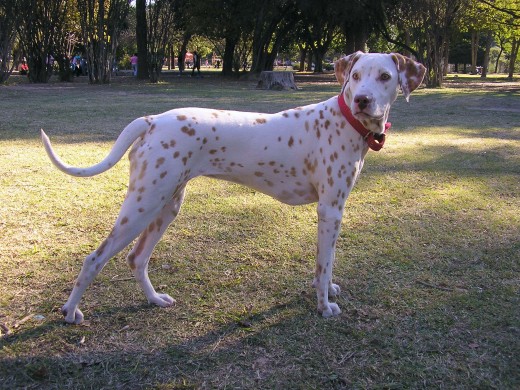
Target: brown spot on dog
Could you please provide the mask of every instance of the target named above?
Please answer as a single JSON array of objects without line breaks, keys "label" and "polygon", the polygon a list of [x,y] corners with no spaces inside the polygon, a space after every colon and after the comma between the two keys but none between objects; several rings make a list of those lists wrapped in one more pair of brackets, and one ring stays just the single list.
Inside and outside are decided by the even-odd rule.
[{"label": "brown spot on dog", "polygon": [[96,254],[98,257],[102,255],[107,245],[107,240],[105,240],[99,247],[96,251]]},{"label": "brown spot on dog", "polygon": [[177,120],[182,121],[183,121],[187,120],[187,116],[183,115],[178,115],[177,118]]},{"label": "brown spot on dog", "polygon": [[147,238],[147,234],[146,231],[145,231],[138,241],[138,244],[135,251],[135,256],[139,256],[142,252],[144,249],[146,242]]},{"label": "brown spot on dog", "polygon": [[175,159],[179,157],[180,153],[181,152],[177,151],[173,154],[173,158]]},{"label": "brown spot on dog", "polygon": [[294,140],[292,136],[289,138],[288,145],[290,147],[292,147],[294,143]]},{"label": "brown spot on dog", "polygon": [[183,126],[181,129],[181,131],[189,136],[194,136],[196,132],[195,133],[195,129],[191,128],[190,128],[187,126]]},{"label": "brown spot on dog", "polygon": [[167,175],[167,171],[165,171],[160,174],[160,178],[162,179]]},{"label": "brown spot on dog", "polygon": [[254,175],[258,177],[260,177],[264,176],[264,173],[259,171],[255,171],[257,172],[254,172]]},{"label": "brown spot on dog", "polygon": [[158,168],[165,162],[165,158],[161,157],[162,158],[157,159],[155,168],[157,169]]},{"label": "brown spot on dog", "polygon": [[256,122],[260,124],[264,124],[266,123],[266,119],[264,118],[258,118],[257,117]]},{"label": "brown spot on dog", "polygon": [[316,269],[316,270],[315,274],[318,279],[320,277],[318,276],[322,273],[323,267],[319,264],[317,264]]},{"label": "brown spot on dog", "polygon": [[138,177],[138,179],[142,179],[145,175],[148,163],[147,160],[144,160],[142,164],[140,173]]},{"label": "brown spot on dog", "polygon": [[128,223],[128,219],[127,217],[123,217],[120,223],[120,225],[126,225],[124,224]]}]

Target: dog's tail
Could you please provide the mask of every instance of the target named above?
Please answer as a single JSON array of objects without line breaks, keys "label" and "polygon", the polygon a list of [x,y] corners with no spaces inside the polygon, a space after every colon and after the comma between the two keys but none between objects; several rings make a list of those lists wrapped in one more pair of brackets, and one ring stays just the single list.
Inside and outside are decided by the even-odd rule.
[{"label": "dog's tail", "polygon": [[129,124],[121,133],[117,139],[108,155],[100,162],[90,167],[80,168],[82,167],[73,167],[68,165],[61,160],[53,150],[49,138],[41,128],[41,137],[46,151],[50,159],[55,166],[62,171],[72,176],[85,177],[94,176],[104,172],[113,167],[124,155],[130,146],[134,143],[136,139],[144,133],[149,127],[144,118],[138,118]]}]

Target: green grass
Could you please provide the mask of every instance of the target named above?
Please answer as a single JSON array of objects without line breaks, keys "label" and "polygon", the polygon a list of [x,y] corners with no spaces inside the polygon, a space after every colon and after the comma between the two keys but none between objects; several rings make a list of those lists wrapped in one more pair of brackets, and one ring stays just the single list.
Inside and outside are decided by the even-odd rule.
[{"label": "green grass", "polygon": [[60,155],[70,164],[89,165],[102,159],[123,127],[138,116],[188,106],[270,112],[327,99],[340,91],[332,77],[299,79],[299,92],[270,92],[254,90],[254,82],[224,80],[213,75],[204,79],[170,78],[157,85],[118,81],[109,86],[90,86],[81,82],[40,86],[16,81],[0,88],[0,326],[0,388],[89,389],[139,388],[154,389],[230,388],[268,389],[417,388],[467,389],[484,388],[512,389],[520,387],[520,108],[520,84],[493,80],[490,84],[456,80],[440,90],[420,90],[413,94],[408,105],[400,96],[391,113],[393,127],[383,151],[369,153],[361,179],[349,199],[338,244],[335,279],[344,289],[338,302],[344,312],[337,318],[323,320],[316,312],[315,294],[310,284],[313,274],[317,220],[314,206],[288,207],[250,189],[199,177],[190,184],[182,212],[152,255],[150,276],[155,286],[178,299],[175,307],[164,309],[147,305],[124,260],[126,250],[111,261],[87,291],[81,305],[87,321],[82,326],[65,325],[58,308],[65,302],[85,255],[96,248],[110,230],[126,191],[128,164],[126,158],[104,175],[83,179],[66,176],[52,167],[38,139],[41,126],[47,131]]}]

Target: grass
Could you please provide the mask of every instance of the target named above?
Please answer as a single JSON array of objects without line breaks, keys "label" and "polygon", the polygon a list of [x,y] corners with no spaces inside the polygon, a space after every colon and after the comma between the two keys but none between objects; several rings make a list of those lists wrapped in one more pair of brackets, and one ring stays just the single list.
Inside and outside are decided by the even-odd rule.
[{"label": "grass", "polygon": [[315,311],[315,294],[310,285],[314,266],[316,221],[315,206],[289,207],[238,185],[201,178],[191,182],[182,212],[154,252],[150,266],[152,283],[178,300],[175,308],[163,309],[147,305],[124,260],[125,251],[109,263],[84,296],[81,307],[87,320],[83,326],[64,325],[59,309],[67,297],[85,255],[96,248],[110,230],[126,190],[128,164],[126,158],[109,172],[93,178],[79,179],[63,175],[49,163],[38,138],[39,127],[46,129],[62,157],[71,164],[89,165],[102,159],[123,127],[136,117],[185,105],[271,112],[326,99],[340,90],[331,77],[297,79],[302,89],[295,92],[258,92],[250,82],[225,80],[212,76],[201,80],[171,78],[157,86],[127,81],[97,88],[80,82],[39,86],[16,81],[0,88],[0,298],[0,388],[84,389],[93,388],[193,389],[198,388],[331,389],[488,388],[511,389],[520,387],[520,240],[520,83],[495,81],[488,84],[452,79],[443,90],[417,90],[408,105],[399,97],[390,116],[394,127],[383,151],[369,154],[361,179],[349,199],[338,245],[335,278],[344,289],[339,301],[343,314],[325,321]]}]

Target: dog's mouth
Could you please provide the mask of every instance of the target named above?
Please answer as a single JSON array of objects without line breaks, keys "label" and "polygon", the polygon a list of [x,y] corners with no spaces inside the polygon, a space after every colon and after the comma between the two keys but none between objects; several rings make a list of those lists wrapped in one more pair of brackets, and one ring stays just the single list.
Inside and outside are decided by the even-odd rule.
[{"label": "dog's mouth", "polygon": [[355,112],[354,115],[358,120],[363,120],[379,121],[384,120],[384,114],[378,116],[374,115],[372,115],[363,111],[357,111],[359,112]]}]

